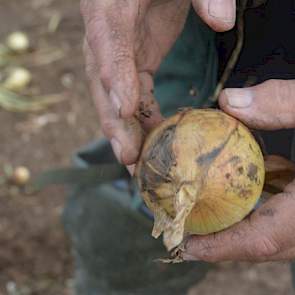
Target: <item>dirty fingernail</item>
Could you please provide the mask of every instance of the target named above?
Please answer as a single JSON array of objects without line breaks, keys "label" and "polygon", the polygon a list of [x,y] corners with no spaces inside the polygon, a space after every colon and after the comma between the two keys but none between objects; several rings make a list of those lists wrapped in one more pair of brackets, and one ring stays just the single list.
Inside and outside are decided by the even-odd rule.
[{"label": "dirty fingernail", "polygon": [[209,3],[209,14],[214,17],[222,20],[228,22],[233,22],[235,19],[235,6],[233,2],[232,1],[218,0],[210,0]]},{"label": "dirty fingernail", "polygon": [[119,118],[120,116],[121,110],[122,104],[121,106],[121,102],[117,94],[112,90],[110,92],[110,98],[117,114],[118,116]]},{"label": "dirty fingernail", "polygon": [[186,253],[183,253],[182,256],[183,260],[186,261],[198,261],[200,260],[196,258],[196,257]]},{"label": "dirty fingernail", "polygon": [[112,148],[115,155],[119,162],[121,162],[121,158],[122,148],[121,144],[116,138],[112,138],[111,141]]},{"label": "dirty fingernail", "polygon": [[226,89],[225,92],[229,106],[233,107],[234,108],[245,108],[249,107],[252,103],[253,99],[253,96],[251,91],[247,89]]}]

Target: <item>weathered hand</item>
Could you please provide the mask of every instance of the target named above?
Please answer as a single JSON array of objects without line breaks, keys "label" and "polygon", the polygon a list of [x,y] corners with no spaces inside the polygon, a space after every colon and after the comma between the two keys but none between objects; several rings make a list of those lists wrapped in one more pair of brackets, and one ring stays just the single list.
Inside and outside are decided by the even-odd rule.
[{"label": "weathered hand", "polygon": [[[135,163],[140,149],[144,130],[148,130],[162,120],[158,105],[153,97],[153,75],[182,30],[192,0],[81,0],[81,7],[82,14],[85,22],[86,32],[85,52],[87,73],[90,81],[91,89],[98,111],[103,133],[110,139],[115,153],[119,161],[125,164]],[[226,30],[233,27],[235,20],[235,0],[194,0],[193,3],[196,10],[205,21],[213,28],[218,31]]]},{"label": "weathered hand", "polygon": [[[281,260],[290,260],[295,258],[295,225],[294,221],[295,211],[295,181],[294,181],[286,187],[284,192],[274,196],[247,218],[245,220],[222,232],[206,236],[193,236],[188,240],[187,249],[184,255],[184,260],[202,260],[210,262],[215,262],[231,260],[236,261],[253,261],[257,262]],[[270,129],[295,128],[295,81],[271,80],[254,87],[241,89],[228,89],[223,91],[220,97],[219,102],[223,110],[239,119],[249,126],[254,128],[272,130]]]}]

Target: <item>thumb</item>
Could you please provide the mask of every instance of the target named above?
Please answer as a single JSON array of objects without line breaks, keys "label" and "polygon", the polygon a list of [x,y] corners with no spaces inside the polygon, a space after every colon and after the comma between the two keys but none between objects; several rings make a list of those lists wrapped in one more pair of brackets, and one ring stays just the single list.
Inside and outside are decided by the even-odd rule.
[{"label": "thumb", "polygon": [[232,29],[235,24],[236,14],[236,0],[193,0],[193,5],[196,11],[201,18],[213,29],[218,32],[226,31]]},{"label": "thumb", "polygon": [[295,80],[270,80],[253,87],[243,88],[231,88],[223,90],[219,98],[219,103],[222,109],[226,112],[242,121],[248,126],[255,129],[272,130],[288,128],[295,128]]}]

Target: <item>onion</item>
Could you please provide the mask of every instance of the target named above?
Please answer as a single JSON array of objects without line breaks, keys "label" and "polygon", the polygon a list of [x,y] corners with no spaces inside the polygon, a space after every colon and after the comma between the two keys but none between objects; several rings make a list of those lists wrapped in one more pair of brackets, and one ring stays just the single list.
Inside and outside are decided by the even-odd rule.
[{"label": "onion", "polygon": [[20,167],[15,168],[11,177],[11,178],[14,183],[15,184],[21,186],[26,185],[29,181],[31,177],[30,170],[29,172],[28,168],[22,166],[18,166]]},{"label": "onion", "polygon": [[13,91],[19,91],[23,89],[29,85],[32,79],[32,76],[30,72],[26,69],[21,67],[16,67],[18,68],[13,68],[10,72],[8,76],[4,82],[3,85],[6,89]]},{"label": "onion", "polygon": [[11,34],[7,37],[6,44],[9,49],[17,53],[23,53],[29,50],[30,44],[28,36],[24,33],[19,31],[11,33]]},{"label": "onion", "polygon": [[242,123],[220,111],[214,110],[185,110],[166,120],[153,130],[146,140],[135,173],[143,197],[148,207],[153,211],[155,219],[153,235],[156,239],[164,232],[164,245],[170,250],[180,245],[186,235],[193,234],[204,235],[220,231],[231,226],[245,218],[255,206],[262,192],[265,172],[263,156],[259,146],[250,132]]}]

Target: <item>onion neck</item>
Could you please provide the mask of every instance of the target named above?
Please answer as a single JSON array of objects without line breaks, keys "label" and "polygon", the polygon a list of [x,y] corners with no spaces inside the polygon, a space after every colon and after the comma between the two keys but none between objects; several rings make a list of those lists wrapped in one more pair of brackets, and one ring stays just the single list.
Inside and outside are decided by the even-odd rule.
[{"label": "onion neck", "polygon": [[185,222],[191,211],[195,205],[200,187],[198,183],[194,182],[194,183],[190,182],[182,183],[176,195],[175,202],[175,210],[176,214],[174,219],[172,220],[164,231],[164,243],[169,251],[180,245],[183,240],[184,236],[184,232]]}]

